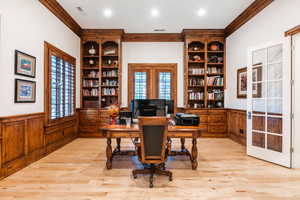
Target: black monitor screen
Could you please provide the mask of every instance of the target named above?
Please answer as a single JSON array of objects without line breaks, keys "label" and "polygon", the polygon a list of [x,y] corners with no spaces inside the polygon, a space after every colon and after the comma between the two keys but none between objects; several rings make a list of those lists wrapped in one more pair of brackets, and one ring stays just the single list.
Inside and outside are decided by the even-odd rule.
[{"label": "black monitor screen", "polygon": [[[167,101],[163,99],[143,99],[141,100],[132,100],[131,105],[131,112],[133,113],[133,117],[136,118],[139,116],[166,116],[166,112],[172,114],[174,111],[174,101],[170,100],[171,101]],[[167,110],[166,108],[167,105]]]}]

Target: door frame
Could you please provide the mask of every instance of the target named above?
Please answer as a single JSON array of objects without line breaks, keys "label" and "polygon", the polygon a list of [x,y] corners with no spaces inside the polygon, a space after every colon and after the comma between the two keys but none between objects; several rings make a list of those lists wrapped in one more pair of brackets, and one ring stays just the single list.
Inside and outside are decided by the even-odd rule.
[{"label": "door frame", "polygon": [[[157,71],[161,71],[163,70],[170,71],[173,75],[174,73],[174,77],[172,77],[172,83],[171,87],[175,87],[171,89],[172,100],[173,98],[174,102],[174,107],[176,110],[177,106],[177,97],[178,99],[177,92],[178,87],[177,84],[177,63],[129,63],[128,66],[128,106],[133,98],[134,91],[133,87],[134,79],[133,73],[138,70],[145,71],[149,71],[150,75],[150,79],[149,83],[147,87],[148,87],[147,94],[149,89],[151,90],[155,90],[156,89],[158,84],[156,79],[155,76]],[[154,98],[153,94],[152,97],[150,94],[149,98]]]},{"label": "door frame", "polygon": [[[292,106],[292,91],[291,82],[292,78],[291,47],[291,42],[286,38],[283,39],[278,41],[274,41],[268,42],[264,44],[249,48],[247,58],[248,56],[247,65],[248,80],[247,83],[248,87],[247,92],[247,149],[247,155],[249,155],[261,159],[290,168],[291,168],[292,164],[292,151],[291,153],[293,131],[292,124],[291,115],[292,111],[291,106],[283,106],[287,103]],[[252,121],[253,117],[252,104],[252,59],[252,52],[256,50],[267,48],[271,46],[280,45],[278,44],[283,44],[283,57],[282,61],[284,70],[285,66],[288,71],[290,72],[286,74],[286,78],[283,77],[282,84],[283,92],[282,96],[283,100],[282,105],[283,105],[282,110],[282,116],[283,122],[282,135],[285,131],[289,132],[289,138],[284,138],[284,134],[283,136],[282,145],[283,151],[289,151],[287,152],[282,152],[287,154],[289,157],[289,161],[284,162],[286,158],[281,160],[275,156],[278,153],[274,153],[271,157],[270,152],[268,159],[265,159],[266,154],[263,152],[252,152],[255,148],[252,144]],[[251,112],[251,119],[249,119],[249,112]],[[285,148],[286,144],[289,148]],[[290,88],[286,91],[285,88]],[[285,72],[283,69],[283,75]]]}]

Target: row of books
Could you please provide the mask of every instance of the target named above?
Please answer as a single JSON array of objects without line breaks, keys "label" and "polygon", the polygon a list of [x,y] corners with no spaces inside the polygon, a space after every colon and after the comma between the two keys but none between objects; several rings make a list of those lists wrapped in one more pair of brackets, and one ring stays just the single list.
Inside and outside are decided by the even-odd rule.
[{"label": "row of books", "polygon": [[222,73],[222,69],[221,68],[213,67],[209,67],[208,69],[208,73]]},{"label": "row of books", "polygon": [[99,94],[99,93],[98,89],[92,89],[90,90],[86,89],[84,90],[83,91],[83,96],[98,96]]},{"label": "row of books", "polygon": [[203,100],[204,98],[204,92],[190,92],[189,95],[189,99],[192,100]]},{"label": "row of books", "polygon": [[106,81],[102,82],[102,86],[117,86],[118,85],[118,81],[114,80],[104,80]]},{"label": "row of books", "polygon": [[189,74],[194,75],[201,74],[205,74],[205,69],[203,68],[189,68]]},{"label": "row of books", "polygon": [[118,76],[118,71],[116,70],[112,70],[108,71],[105,71],[101,74],[105,77],[114,77]]},{"label": "row of books", "polygon": [[98,87],[99,85],[99,81],[97,80],[84,80],[83,83],[83,87]]},{"label": "row of books", "polygon": [[217,76],[210,76],[212,77],[207,77],[207,82],[208,86],[223,86],[224,82],[223,84],[224,80],[223,77]]},{"label": "row of books", "polygon": [[99,76],[99,72],[97,71],[89,71],[89,73],[85,74],[86,77],[91,78],[98,78]]},{"label": "row of books", "polygon": [[204,79],[191,78],[190,80],[189,78],[189,86],[204,86]]},{"label": "row of books", "polygon": [[116,95],[117,91],[117,89],[113,88],[103,88],[102,90],[102,94],[105,95]]},{"label": "row of books", "polygon": [[220,100],[220,101],[224,99],[224,95],[223,91],[219,90],[211,90],[213,91],[209,91],[208,94],[208,100]]}]

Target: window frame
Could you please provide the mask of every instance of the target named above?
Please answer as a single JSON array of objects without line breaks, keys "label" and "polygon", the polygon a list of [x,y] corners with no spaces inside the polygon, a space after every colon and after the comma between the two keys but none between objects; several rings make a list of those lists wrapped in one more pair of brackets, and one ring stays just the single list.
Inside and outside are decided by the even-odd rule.
[{"label": "window frame", "polygon": [[[44,42],[44,95],[45,93],[44,99],[45,121],[46,125],[51,125],[67,121],[76,119],[76,59],[63,51],[59,49],[47,42]],[[74,90],[73,101],[73,112],[74,114],[69,116],[57,118],[55,119],[51,119],[51,84],[50,86],[51,80],[51,67],[52,69],[51,59],[52,55],[60,58],[72,65],[73,65],[74,75],[74,81],[73,86]]]},{"label": "window frame", "polygon": [[177,63],[129,63],[128,66],[128,108],[129,106],[131,101],[134,97],[135,92],[134,89],[134,73],[137,72],[147,72],[147,98],[150,99],[155,99],[159,97],[159,73],[162,72],[171,72],[171,97],[174,101],[174,106],[176,110],[177,106],[177,97],[178,99],[177,92]]}]

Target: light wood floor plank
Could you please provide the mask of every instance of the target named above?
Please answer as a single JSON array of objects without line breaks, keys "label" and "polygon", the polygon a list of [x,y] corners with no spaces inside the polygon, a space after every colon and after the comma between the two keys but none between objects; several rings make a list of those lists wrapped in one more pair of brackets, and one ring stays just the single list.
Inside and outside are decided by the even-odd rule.
[{"label": "light wood floor plank", "polygon": [[[102,139],[78,139],[73,142],[0,182],[0,200],[108,200],[214,200],[300,200],[300,170],[292,170],[246,156],[245,148],[227,139],[199,139],[198,146],[199,153],[198,157],[199,165],[196,171],[191,170],[191,164],[187,157],[171,157],[166,165],[173,173],[173,182],[169,182],[167,177],[161,176],[155,177],[153,189],[148,188],[148,176],[139,176],[137,180],[132,178],[131,174],[132,168],[141,167],[136,157],[118,157],[113,162],[113,170],[105,170],[105,151],[106,141]],[[121,146],[125,149],[134,148],[130,140],[123,140]],[[173,141],[173,147],[180,149],[179,141]],[[190,141],[186,140],[187,145],[190,149]]]}]

